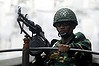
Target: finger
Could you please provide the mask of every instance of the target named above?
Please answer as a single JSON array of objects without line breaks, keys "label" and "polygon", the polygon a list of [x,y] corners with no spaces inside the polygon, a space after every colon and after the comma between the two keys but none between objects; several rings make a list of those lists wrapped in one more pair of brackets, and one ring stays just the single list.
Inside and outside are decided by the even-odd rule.
[{"label": "finger", "polygon": [[58,47],[58,51],[61,51],[62,53],[63,49],[63,45],[61,43]]}]

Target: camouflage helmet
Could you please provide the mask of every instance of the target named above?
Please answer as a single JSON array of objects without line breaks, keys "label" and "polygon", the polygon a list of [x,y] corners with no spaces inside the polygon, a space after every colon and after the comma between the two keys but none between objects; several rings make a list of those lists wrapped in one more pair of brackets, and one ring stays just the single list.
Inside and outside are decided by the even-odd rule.
[{"label": "camouflage helmet", "polygon": [[75,14],[71,9],[65,8],[61,8],[63,9],[58,10],[55,15],[54,18],[53,27],[54,25],[54,28],[56,23],[65,22],[69,22],[73,24],[75,24],[75,26],[78,25],[77,19]]}]

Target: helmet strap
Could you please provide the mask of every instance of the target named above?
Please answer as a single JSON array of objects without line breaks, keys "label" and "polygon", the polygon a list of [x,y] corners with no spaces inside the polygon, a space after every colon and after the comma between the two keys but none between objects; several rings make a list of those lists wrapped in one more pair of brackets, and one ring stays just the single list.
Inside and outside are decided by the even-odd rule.
[{"label": "helmet strap", "polygon": [[58,36],[64,38],[68,38],[70,35],[71,34],[65,33],[58,33]]}]

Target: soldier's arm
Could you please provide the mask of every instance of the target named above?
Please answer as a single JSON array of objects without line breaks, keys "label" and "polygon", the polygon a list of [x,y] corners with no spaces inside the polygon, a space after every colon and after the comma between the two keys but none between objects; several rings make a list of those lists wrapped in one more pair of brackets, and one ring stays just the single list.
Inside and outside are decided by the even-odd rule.
[{"label": "soldier's arm", "polygon": [[75,39],[73,43],[69,44],[72,48],[82,49],[91,50],[91,42],[84,36],[85,35],[80,32],[79,32],[75,34]]},{"label": "soldier's arm", "polygon": [[[92,54],[88,53],[80,52],[75,52],[77,51],[73,52],[75,51],[70,51],[68,52],[70,56],[74,57],[77,61],[82,62],[88,64],[92,62]],[[78,41],[70,44],[71,48],[81,49],[86,50],[91,50],[91,42],[87,39],[86,38],[83,34],[82,39],[80,35],[80,38],[77,40]],[[80,60],[82,61],[79,61]]]}]

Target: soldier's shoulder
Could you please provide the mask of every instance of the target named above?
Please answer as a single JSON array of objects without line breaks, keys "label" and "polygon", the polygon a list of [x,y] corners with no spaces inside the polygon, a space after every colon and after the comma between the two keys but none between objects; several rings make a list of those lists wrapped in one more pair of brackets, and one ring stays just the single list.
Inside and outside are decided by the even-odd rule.
[{"label": "soldier's shoulder", "polygon": [[78,40],[82,40],[86,39],[85,35],[81,32],[77,32],[76,34],[75,32],[75,39]]},{"label": "soldier's shoulder", "polygon": [[52,46],[58,41],[60,40],[57,39],[52,39],[51,42],[51,46]]}]

